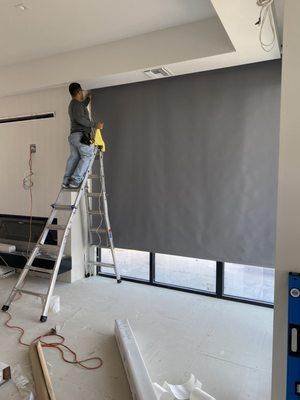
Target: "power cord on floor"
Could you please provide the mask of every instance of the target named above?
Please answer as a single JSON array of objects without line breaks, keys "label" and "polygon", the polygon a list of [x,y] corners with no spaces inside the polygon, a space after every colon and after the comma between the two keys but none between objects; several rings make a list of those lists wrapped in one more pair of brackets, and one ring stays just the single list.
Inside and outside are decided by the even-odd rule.
[{"label": "power cord on floor", "polygon": [[[31,343],[27,343],[23,341],[23,337],[26,331],[20,326],[10,325],[10,321],[12,320],[12,316],[9,312],[5,312],[9,316],[5,324],[6,328],[18,330],[20,334],[18,340],[19,344],[24,346],[29,347],[33,344],[38,341],[41,343],[42,347],[49,348],[53,348],[57,349],[60,353],[63,360],[67,363],[76,365],[80,366],[85,369],[89,370],[93,370],[98,369],[103,366],[103,360],[99,357],[92,357],[81,360],[79,360],[77,354],[71,348],[64,344],[65,338],[61,335],[57,333],[55,329],[51,329],[50,331],[43,335],[36,337]],[[59,341],[49,342],[43,340],[47,338],[57,338]],[[73,359],[68,359],[64,356],[66,351],[72,355]],[[91,361],[96,361],[97,365],[93,366],[85,365]]]}]

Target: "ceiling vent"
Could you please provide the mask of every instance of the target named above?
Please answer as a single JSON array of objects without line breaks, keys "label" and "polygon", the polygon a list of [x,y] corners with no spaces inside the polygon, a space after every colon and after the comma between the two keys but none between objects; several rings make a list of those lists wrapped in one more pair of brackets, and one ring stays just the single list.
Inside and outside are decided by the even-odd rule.
[{"label": "ceiling vent", "polygon": [[157,68],[146,70],[145,69],[144,74],[148,76],[149,78],[154,79],[167,77],[172,76],[172,73],[164,67],[161,67]]},{"label": "ceiling vent", "polygon": [[18,3],[20,4],[15,4],[15,5],[14,7],[22,11],[24,11],[28,10],[28,7],[22,3]]}]

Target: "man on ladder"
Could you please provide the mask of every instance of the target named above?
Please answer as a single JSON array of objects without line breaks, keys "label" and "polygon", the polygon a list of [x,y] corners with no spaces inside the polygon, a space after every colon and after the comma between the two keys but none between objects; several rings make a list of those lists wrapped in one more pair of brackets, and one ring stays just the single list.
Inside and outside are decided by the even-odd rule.
[{"label": "man on ladder", "polygon": [[70,135],[68,139],[70,146],[70,155],[68,159],[62,186],[66,188],[78,189],[87,170],[94,151],[91,145],[91,132],[92,128],[103,129],[103,122],[94,123],[90,119],[87,107],[90,101],[90,96],[88,96],[84,99],[83,91],[79,83],[74,82],[69,85],[69,91],[72,99],[69,105],[68,111],[70,119]]},{"label": "man on ladder", "polygon": [[[116,262],[112,232],[109,219],[105,183],[103,159],[103,153],[105,149],[105,145],[102,139],[100,128],[103,127],[103,123],[94,124],[90,120],[87,108],[90,98],[83,101],[82,89],[78,83],[72,83],[69,88],[72,99],[69,108],[69,112],[71,123],[71,134],[69,138],[71,149],[71,154],[68,160],[63,184],[55,202],[51,205],[52,210],[45,226],[27,261],[25,266],[5,303],[2,307],[2,311],[6,312],[18,293],[36,296],[41,298],[43,303],[43,311],[39,321],[46,322],[51,299],[66,245],[74,217],[78,209],[82,196],[86,197],[89,236],[91,240],[94,231],[98,235],[104,234],[107,238],[107,244],[112,256],[112,263],[101,263],[103,262],[87,259],[87,267],[95,266],[113,268],[118,284],[122,280]],[[48,258],[49,254],[45,242],[49,231],[61,231],[61,239],[55,249],[53,269],[46,269],[33,265],[36,258]],[[29,271],[41,272],[50,276],[47,292],[37,292],[24,289],[25,279]],[[62,203],[64,193],[73,190],[76,194],[75,200],[70,204]],[[93,186],[91,182],[92,178],[100,181],[100,192],[96,193],[92,191]],[[101,223],[97,228],[93,228],[93,215],[101,215]],[[97,157],[100,161],[98,174],[92,174],[93,163]],[[64,213],[63,224],[54,223],[58,213]],[[93,199],[98,199],[99,203],[97,210],[93,210]],[[90,239],[89,246],[101,247],[101,240],[96,246]],[[91,139],[91,129],[96,128],[95,138]],[[104,223],[104,229],[100,226]]]}]

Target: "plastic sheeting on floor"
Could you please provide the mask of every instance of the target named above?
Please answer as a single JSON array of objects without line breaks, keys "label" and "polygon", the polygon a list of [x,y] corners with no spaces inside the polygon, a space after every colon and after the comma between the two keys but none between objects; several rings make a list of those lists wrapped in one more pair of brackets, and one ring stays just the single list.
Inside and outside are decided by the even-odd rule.
[{"label": "plastic sheeting on floor", "polygon": [[153,383],[154,390],[158,400],[217,400],[202,389],[202,383],[198,380],[196,380],[195,376],[191,373],[189,380],[185,383],[180,385],[176,385],[165,382],[162,386],[157,383]]}]

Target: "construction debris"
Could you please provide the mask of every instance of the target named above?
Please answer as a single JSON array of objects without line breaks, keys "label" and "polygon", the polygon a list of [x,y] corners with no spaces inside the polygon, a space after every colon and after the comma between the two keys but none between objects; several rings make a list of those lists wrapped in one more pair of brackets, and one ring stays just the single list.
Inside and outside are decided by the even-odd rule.
[{"label": "construction debris", "polygon": [[35,389],[38,400],[56,400],[56,399],[51,381],[46,362],[42,348],[41,343],[38,341],[31,345],[29,352],[32,369],[33,376],[35,385]]},{"label": "construction debris", "polygon": [[11,372],[10,367],[6,364],[2,362],[0,362],[0,386],[6,382],[11,379]]},{"label": "construction debris", "polygon": [[202,383],[198,380],[196,380],[195,376],[191,373],[189,380],[185,383],[181,385],[177,385],[171,384],[167,382],[164,382],[163,387],[156,383],[153,384],[157,398],[157,400],[216,400],[212,396],[205,392],[202,388]]}]

